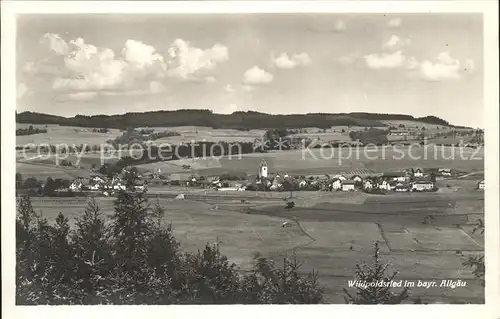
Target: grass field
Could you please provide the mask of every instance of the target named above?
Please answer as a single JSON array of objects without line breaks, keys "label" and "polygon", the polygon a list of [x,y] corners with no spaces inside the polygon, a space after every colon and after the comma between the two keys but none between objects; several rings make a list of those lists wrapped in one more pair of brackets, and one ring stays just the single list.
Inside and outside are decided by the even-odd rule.
[{"label": "grass field", "polygon": [[367,173],[393,171],[414,167],[431,168],[450,168],[466,172],[480,171],[484,169],[484,150],[462,149],[446,147],[437,147],[433,146],[423,147],[413,147],[415,148],[401,147],[397,148],[387,147],[376,150],[350,149],[318,149],[260,153],[226,156],[219,159],[215,158],[206,158],[182,160],[155,163],[140,165],[141,169],[154,171],[159,168],[167,171],[173,167],[180,167],[184,164],[191,165],[198,173],[203,174],[205,170],[216,169],[220,171],[242,171],[256,175],[258,166],[261,160],[265,159],[271,172],[278,172],[292,174],[336,174],[340,173],[349,174],[356,170],[363,170]]},{"label": "grass field", "polygon": [[23,177],[25,179],[29,177],[34,177],[40,180],[44,180],[49,177],[54,179],[58,178],[71,180],[77,177],[84,177],[89,175],[91,171],[84,170],[82,169],[68,168],[60,166],[49,165],[39,164],[26,163],[16,162],[16,173],[20,173]]},{"label": "grass field", "polygon": [[[424,302],[483,302],[483,288],[474,280],[470,270],[460,265],[464,258],[455,253],[456,249],[468,254],[483,252],[484,236],[472,233],[472,225],[468,224],[469,216],[481,216],[481,193],[464,194],[460,197],[456,194],[418,194],[377,196],[360,193],[349,194],[343,193],[296,192],[298,206],[290,211],[285,209],[280,197],[288,194],[276,193],[242,192],[222,194],[200,191],[186,194],[186,200],[159,198],[160,203],[166,207],[165,223],[172,223],[175,237],[179,240],[183,249],[193,252],[203,248],[205,243],[219,241],[222,253],[244,270],[251,266],[253,258],[258,254],[274,259],[279,263],[285,255],[294,252],[302,263],[304,272],[314,269],[319,271],[320,281],[325,287],[326,302],[343,303],[342,290],[353,277],[355,263],[370,259],[373,242],[380,241],[382,258],[392,263],[391,269],[400,271],[399,280],[426,280],[459,279],[467,281],[467,287],[452,289],[444,288],[425,290],[418,288],[412,290],[412,297],[421,296]],[[86,198],[33,198],[33,206],[52,222],[60,211],[72,220],[84,210]],[[107,217],[113,213],[113,198],[97,198]],[[464,202],[473,202],[477,203],[466,213],[453,210]],[[433,224],[422,223],[425,216],[431,214],[435,216]],[[282,221],[290,221],[295,227],[281,228]],[[241,212],[242,207],[251,207],[250,213]],[[179,188],[172,192],[179,193],[183,190]],[[301,206],[308,201],[310,206]],[[156,203],[154,197],[149,202]],[[247,198],[244,204],[242,198]]]},{"label": "grass field", "polygon": [[[48,125],[34,125],[34,127],[43,128],[47,129],[47,133],[20,136],[16,136],[16,145],[21,146],[29,144],[34,144],[39,145],[44,143],[54,145],[58,144],[75,145],[85,144],[90,145],[98,145],[103,144],[107,141],[121,135],[120,131],[116,129],[110,129],[110,133],[96,133],[92,132],[92,128],[72,127],[68,126]],[[30,124],[21,124],[17,123],[17,128],[27,128]]]}]

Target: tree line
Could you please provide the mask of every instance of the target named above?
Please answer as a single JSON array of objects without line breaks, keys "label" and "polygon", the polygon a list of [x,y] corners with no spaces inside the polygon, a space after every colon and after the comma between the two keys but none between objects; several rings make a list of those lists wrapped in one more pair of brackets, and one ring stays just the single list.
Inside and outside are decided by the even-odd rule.
[{"label": "tree line", "polygon": [[[58,191],[60,189],[68,189],[72,181],[66,179],[47,177],[46,181],[39,180],[34,177],[29,177],[25,179],[20,173],[16,173],[15,180],[16,193],[21,193],[26,194],[33,197],[36,196],[46,196],[50,197],[59,196]],[[67,195],[75,196],[78,194],[69,192],[71,193]]]},{"label": "tree line", "polygon": [[109,116],[101,115],[90,116],[78,115],[74,117],[68,118],[30,112],[17,113],[17,122],[21,123],[48,124],[56,124],[68,126],[113,128],[124,129],[134,127],[162,127],[185,126],[201,126],[225,129],[238,129],[242,130],[251,129],[286,128],[292,129],[309,127],[328,128],[332,126],[361,126],[384,127],[383,120],[414,120],[437,125],[449,125],[446,121],[435,117],[415,118],[411,116],[398,114],[346,113],[340,113],[336,114],[324,113],[277,115],[254,112],[237,112],[227,115],[214,113],[209,110],[177,110],[173,111],[161,111],[138,113],[130,113]]},{"label": "tree line", "polygon": [[22,128],[16,129],[16,136],[32,135],[35,134],[47,133],[47,129],[38,128],[34,128],[33,125],[28,126],[30,127],[24,129]]}]

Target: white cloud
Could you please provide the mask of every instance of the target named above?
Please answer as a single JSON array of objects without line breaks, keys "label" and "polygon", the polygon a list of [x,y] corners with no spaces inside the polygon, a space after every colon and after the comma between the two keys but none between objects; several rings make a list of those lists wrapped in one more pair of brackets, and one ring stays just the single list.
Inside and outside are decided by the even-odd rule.
[{"label": "white cloud", "polygon": [[347,27],[344,21],[340,20],[339,20],[335,22],[334,26],[334,30],[338,32],[346,31]]},{"label": "white cloud", "polygon": [[126,40],[125,46],[122,50],[122,54],[125,61],[131,65],[141,69],[151,66],[156,62],[164,71],[166,68],[163,58],[160,54],[156,53],[156,49],[139,41],[131,40]]},{"label": "white cloud", "polygon": [[244,72],[243,81],[244,85],[255,85],[268,84],[272,82],[274,78],[272,74],[256,66],[253,67]]},{"label": "white cloud", "polygon": [[48,45],[48,48],[52,51],[59,55],[64,55],[68,53],[69,51],[69,47],[66,41],[62,39],[59,35],[52,33],[46,33],[46,34],[42,36],[39,42],[44,45]]},{"label": "white cloud", "polygon": [[[372,54],[365,56],[365,61],[368,67],[374,69],[399,68],[407,70],[408,75],[431,81],[454,80],[460,79],[464,73],[472,73],[475,69],[474,60],[468,59],[462,64],[459,60],[452,57],[449,52],[443,52],[439,53],[434,61],[427,60],[419,61],[414,57],[410,56],[405,56],[401,50],[392,53]],[[394,43],[398,41],[393,41]]]},{"label": "white cloud", "polygon": [[281,53],[280,55],[276,57],[272,56],[272,61],[275,66],[281,69],[293,69],[299,66],[305,66],[310,64],[311,63],[311,59],[308,55],[307,53],[301,53],[290,56],[286,53]]},{"label": "white cloud", "polygon": [[400,18],[393,18],[387,22],[388,27],[393,28],[397,28],[401,26],[402,24],[402,19]]},{"label": "white cloud", "polygon": [[125,79],[124,74],[130,66],[124,60],[116,59],[113,50],[106,48],[98,48],[90,44],[86,44],[82,38],[70,41],[70,45],[73,47],[64,58],[65,65],[70,74],[68,77],[58,77],[53,82],[52,89],[59,89],[86,90],[98,90],[116,87],[123,84]]},{"label": "white cloud", "polygon": [[94,91],[91,91],[87,92],[79,92],[67,94],[67,98],[71,100],[83,101],[92,99],[98,95],[98,93]]},{"label": "white cloud", "polygon": [[196,73],[203,70],[213,70],[217,64],[227,61],[229,59],[228,48],[220,44],[215,44],[212,48],[204,50],[194,47],[188,42],[181,39],[176,39],[169,49],[168,54],[170,59],[168,63],[168,75],[184,79],[188,79]]},{"label": "white cloud", "polygon": [[404,66],[407,58],[403,55],[402,51],[397,51],[393,53],[371,54],[364,57],[368,67],[373,69],[394,68],[398,68]]},{"label": "white cloud", "polygon": [[[40,45],[47,48],[50,54],[34,61],[27,62],[24,67],[24,72],[33,76],[40,75],[49,79],[53,90],[72,91],[117,91],[131,90],[145,91],[149,90],[150,82],[159,80],[168,75],[184,79],[194,79],[200,82],[211,83],[215,82],[215,77],[206,75],[201,76],[195,73],[204,70],[213,70],[218,63],[228,60],[228,51],[225,46],[218,44],[207,50],[202,50],[192,46],[186,41],[179,39],[174,42],[168,52],[167,59],[156,51],[153,46],[131,39],[127,40],[118,54],[109,48],[99,47],[86,43],[82,37],[66,41],[56,34],[48,33],[41,37]],[[154,82],[152,91],[157,91],[159,82]]]},{"label": "white cloud", "polygon": [[309,65],[312,61],[308,54],[306,53],[305,53],[294,54],[293,58],[296,62],[297,64],[302,66]]},{"label": "white cloud", "polygon": [[417,59],[414,57],[408,57],[407,56],[405,65],[406,69],[411,70],[413,70],[419,67],[419,63]]},{"label": "white cloud", "polygon": [[469,72],[474,72],[476,68],[475,66],[475,62],[471,59],[467,59],[465,62],[465,66],[464,71]]},{"label": "white cloud", "polygon": [[403,38],[403,39],[396,35],[392,35],[388,41],[382,45],[382,49],[394,51],[400,50],[405,46],[410,44],[412,40],[405,38]]},{"label": "white cloud", "polygon": [[151,81],[149,84],[149,89],[151,93],[159,93],[163,91],[164,89],[164,87],[162,83],[157,81]]},{"label": "white cloud", "polygon": [[242,85],[242,90],[246,92],[250,92],[254,91],[254,87],[250,85]]},{"label": "white cloud", "polygon": [[224,88],[224,90],[228,93],[233,93],[234,91],[234,89],[232,85],[231,84],[227,84]]},{"label": "white cloud", "polygon": [[214,83],[216,82],[216,78],[212,76],[207,76],[209,77],[205,77],[205,79],[204,79],[206,83]]},{"label": "white cloud", "polygon": [[353,63],[361,57],[361,56],[359,53],[355,52],[356,53],[352,53],[345,55],[344,55],[338,58],[337,61],[343,64],[351,64]]},{"label": "white cloud", "polygon": [[[433,81],[445,80],[449,79],[456,80],[461,78],[461,65],[459,60],[452,58],[448,52],[443,52],[438,54],[435,62],[430,61],[426,60],[420,63],[419,70],[421,76],[425,79]],[[469,60],[469,63],[473,60]]]}]

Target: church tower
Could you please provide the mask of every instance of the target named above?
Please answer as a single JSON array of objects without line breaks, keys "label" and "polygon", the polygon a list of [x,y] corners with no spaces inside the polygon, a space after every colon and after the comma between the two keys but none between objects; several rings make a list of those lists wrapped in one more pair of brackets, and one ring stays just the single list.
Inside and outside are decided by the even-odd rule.
[{"label": "church tower", "polygon": [[259,178],[267,178],[268,174],[268,169],[267,162],[264,160],[262,160],[259,165]]}]

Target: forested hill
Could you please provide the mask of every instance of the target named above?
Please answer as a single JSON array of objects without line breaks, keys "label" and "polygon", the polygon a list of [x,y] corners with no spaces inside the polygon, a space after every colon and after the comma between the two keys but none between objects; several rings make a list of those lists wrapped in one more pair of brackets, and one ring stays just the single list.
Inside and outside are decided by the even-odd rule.
[{"label": "forested hill", "polygon": [[137,113],[129,113],[118,115],[97,115],[89,116],[79,115],[69,118],[33,112],[16,113],[16,119],[17,123],[41,124],[56,124],[66,126],[95,127],[104,128],[157,127],[190,126],[204,126],[227,129],[256,129],[279,128],[302,128],[309,127],[328,128],[332,126],[364,126],[381,127],[386,125],[380,121],[387,120],[407,120],[438,125],[449,126],[449,122],[433,116],[418,118],[409,115],[395,114],[360,113],[339,113],[335,114],[317,113],[282,115],[275,115],[250,111],[246,112],[235,112],[231,114],[217,114],[207,110],[176,110],[174,111],[161,111]]}]

